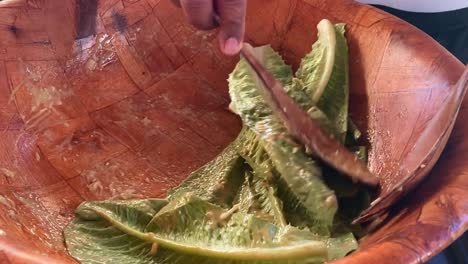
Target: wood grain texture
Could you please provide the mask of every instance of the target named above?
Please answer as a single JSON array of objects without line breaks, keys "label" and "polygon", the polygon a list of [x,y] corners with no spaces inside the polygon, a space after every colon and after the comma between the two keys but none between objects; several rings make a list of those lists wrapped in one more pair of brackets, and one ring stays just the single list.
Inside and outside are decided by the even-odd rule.
[{"label": "wood grain texture", "polygon": [[[83,200],[116,198],[163,197],[169,189],[177,185],[193,170],[212,158],[234,138],[240,129],[240,120],[226,109],[229,102],[226,79],[238,59],[223,57],[217,46],[216,31],[199,32],[187,24],[180,10],[164,0],[104,0],[96,1],[74,0],[11,0],[0,2],[0,263],[76,263],[63,248],[61,231],[73,216],[73,210]],[[359,127],[367,133],[371,146],[369,167],[381,177],[383,194],[401,179],[397,173],[402,157],[411,152],[424,126],[435,114],[462,73],[463,65],[433,40],[415,28],[383,12],[351,1],[331,0],[249,0],[245,39],[256,46],[271,43],[295,68],[317,38],[316,24],[322,19],[346,23],[350,49],[351,111]],[[383,225],[362,241],[359,251],[335,263],[420,263],[435,255],[465,231],[468,226],[468,126],[468,99],[465,98],[452,134],[440,159],[425,181],[393,208]],[[94,20],[84,13],[87,9],[97,15]]]}]

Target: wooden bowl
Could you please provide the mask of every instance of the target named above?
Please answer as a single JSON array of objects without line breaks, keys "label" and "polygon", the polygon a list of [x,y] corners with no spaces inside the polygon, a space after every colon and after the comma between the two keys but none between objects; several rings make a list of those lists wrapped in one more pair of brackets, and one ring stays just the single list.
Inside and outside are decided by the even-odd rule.
[{"label": "wooden bowl", "polygon": [[[198,32],[185,23],[181,11],[165,0],[104,0],[98,1],[4,0],[0,5],[0,263],[75,263],[65,250],[61,233],[65,225],[72,219],[74,210],[81,201],[114,198],[163,197],[166,191],[180,183],[192,171],[212,158],[236,136],[240,129],[240,120],[226,109],[229,102],[226,78],[238,59],[223,57],[217,47],[216,32]],[[271,43],[291,64],[296,65],[316,39],[316,25],[323,18],[347,23],[347,35],[350,47],[351,109],[359,127],[367,131],[371,144],[370,167],[381,176],[383,191],[394,183],[400,157],[411,149],[425,123],[431,118],[463,71],[463,65],[433,40],[415,28],[381,11],[351,1],[331,0],[249,0],[247,21],[247,40],[255,45]],[[459,118],[445,152],[427,180],[393,210],[389,221],[361,242],[361,250],[335,263],[419,263],[439,252],[466,230],[468,221],[468,123],[468,100],[465,99]]]}]

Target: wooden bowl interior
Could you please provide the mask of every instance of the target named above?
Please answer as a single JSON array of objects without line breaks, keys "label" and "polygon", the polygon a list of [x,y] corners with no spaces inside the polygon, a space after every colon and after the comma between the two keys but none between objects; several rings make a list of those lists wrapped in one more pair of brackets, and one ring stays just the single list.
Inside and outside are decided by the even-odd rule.
[{"label": "wooden bowl interior", "polygon": [[[216,31],[206,32],[196,31],[186,23],[182,13],[168,1],[148,0],[55,1],[51,0],[0,1],[0,163],[0,260],[14,263],[51,262],[74,263],[65,251],[61,232],[73,216],[74,209],[84,200],[119,198],[164,197],[169,189],[178,185],[189,173],[217,155],[239,132],[241,124],[238,118],[227,110],[229,102],[226,79],[239,58],[223,57],[217,46]],[[463,65],[426,35],[405,23],[378,10],[349,1],[327,0],[249,0],[246,40],[255,45],[270,44],[283,55],[287,62],[296,66],[317,38],[316,24],[322,19],[346,23],[350,52],[351,110],[359,128],[366,132],[371,145],[369,167],[381,177],[383,193],[397,181],[401,157],[411,150],[423,126],[434,114],[463,70]],[[360,250],[338,263],[415,263],[429,258],[466,230],[468,214],[466,204],[468,180],[461,177],[468,169],[467,125],[458,122],[448,148],[428,180],[413,195],[402,202],[385,225],[362,241]],[[468,118],[466,99],[459,119]]]}]

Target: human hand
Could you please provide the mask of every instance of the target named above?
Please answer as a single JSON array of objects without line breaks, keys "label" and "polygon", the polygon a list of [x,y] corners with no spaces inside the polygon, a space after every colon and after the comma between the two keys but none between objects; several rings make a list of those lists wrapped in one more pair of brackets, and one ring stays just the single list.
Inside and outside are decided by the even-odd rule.
[{"label": "human hand", "polygon": [[213,29],[219,26],[220,30],[218,38],[221,51],[227,55],[235,55],[240,51],[243,42],[245,29],[245,24],[246,0],[172,0],[172,2],[183,9],[186,16],[191,24],[197,28],[203,30],[208,30]]}]

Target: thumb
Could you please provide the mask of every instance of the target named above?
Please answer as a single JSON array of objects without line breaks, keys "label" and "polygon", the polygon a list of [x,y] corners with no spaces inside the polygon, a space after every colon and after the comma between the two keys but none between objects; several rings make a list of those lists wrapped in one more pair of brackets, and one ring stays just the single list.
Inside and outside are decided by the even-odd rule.
[{"label": "thumb", "polygon": [[228,55],[233,55],[237,54],[240,50],[244,39],[245,27],[246,0],[216,0],[216,4],[217,12],[220,18],[220,30],[219,39],[220,45],[222,52]]}]

